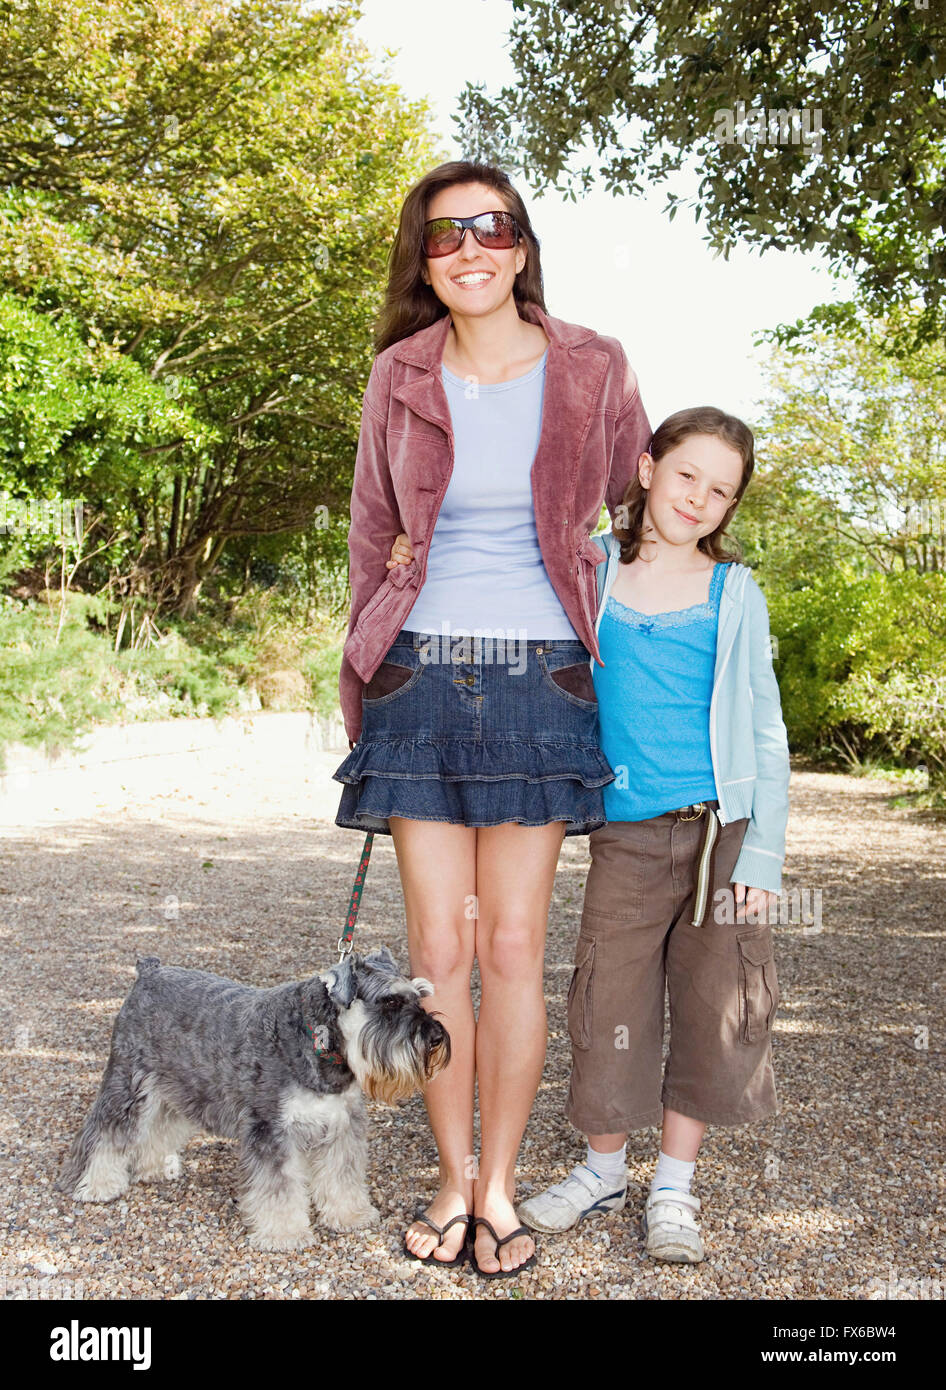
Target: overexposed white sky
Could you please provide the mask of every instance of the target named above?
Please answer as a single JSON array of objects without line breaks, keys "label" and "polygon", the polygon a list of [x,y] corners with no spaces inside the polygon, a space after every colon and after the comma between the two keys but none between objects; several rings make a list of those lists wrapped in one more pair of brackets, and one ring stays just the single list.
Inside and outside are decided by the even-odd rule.
[{"label": "overexposed white sky", "polygon": [[[554,195],[535,197],[524,183],[518,182],[540,241],[548,312],[620,339],[638,375],[643,402],[654,427],[673,410],[710,403],[754,422],[756,401],[764,389],[760,366],[768,349],[753,349],[756,332],[804,316],[818,303],[845,297],[848,292],[811,253],[736,250],[727,261],[713,257],[689,211],[681,209],[672,224],[664,213],[666,184],[644,199],[610,195],[601,190],[574,203]],[[493,92],[515,77],[504,45],[513,10],[510,0],[460,0],[440,9],[428,0],[361,0],[362,18],[355,31],[373,51],[396,50],[391,72],[410,99],[429,98],[448,159],[462,156],[451,118],[465,82],[482,82]]]}]

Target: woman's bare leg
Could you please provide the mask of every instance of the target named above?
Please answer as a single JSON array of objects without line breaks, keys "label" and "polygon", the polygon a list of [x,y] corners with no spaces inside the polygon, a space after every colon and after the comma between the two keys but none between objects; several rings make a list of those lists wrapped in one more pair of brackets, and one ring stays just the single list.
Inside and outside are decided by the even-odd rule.
[{"label": "woman's bare leg", "polygon": [[[543,965],[548,913],[565,824],[561,821],[535,828],[512,823],[477,830],[476,884],[477,888],[476,950],[482,981],[482,999],[476,1032],[476,1062],[481,1118],[481,1156],[475,1188],[475,1209],[502,1237],[520,1224],[514,1211],[515,1167],[520,1145],[542,1072],[548,1036],[543,985]],[[520,1237],[501,1248],[498,1260],[493,1254],[495,1243],[484,1227],[476,1228],[477,1261],[486,1272],[515,1269],[536,1251],[531,1235]]]},{"label": "woman's bare leg", "polygon": [[[426,977],[434,986],[434,995],[423,1004],[437,1013],[451,1039],[451,1064],[429,1083],[425,1093],[425,1103],[439,1154],[440,1189],[426,1210],[440,1227],[453,1217],[472,1210],[473,1181],[474,1018],[470,987],[475,941],[476,828],[393,816],[389,818],[405,901],[411,975]],[[406,1233],[406,1246],[422,1259],[437,1248],[437,1235],[427,1226],[414,1222]],[[448,1262],[458,1254],[467,1233],[464,1223],[452,1226],[434,1259]]]}]

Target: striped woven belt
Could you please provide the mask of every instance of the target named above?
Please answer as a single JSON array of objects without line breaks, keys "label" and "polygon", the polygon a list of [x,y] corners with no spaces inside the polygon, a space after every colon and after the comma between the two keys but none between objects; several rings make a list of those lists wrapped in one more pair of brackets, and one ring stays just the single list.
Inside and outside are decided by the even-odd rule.
[{"label": "striped woven belt", "polygon": [[691,920],[691,925],[703,928],[709,903],[709,892],[712,881],[715,849],[719,834],[719,823],[716,810],[707,804],[702,802],[681,808],[673,812],[678,820],[686,821],[698,819],[705,815],[706,825],[698,863],[693,914]]}]

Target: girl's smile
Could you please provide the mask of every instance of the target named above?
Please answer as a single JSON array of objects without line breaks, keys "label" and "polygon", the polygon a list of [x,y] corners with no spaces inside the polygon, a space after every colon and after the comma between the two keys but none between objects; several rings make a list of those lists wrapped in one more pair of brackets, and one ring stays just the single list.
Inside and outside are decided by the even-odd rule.
[{"label": "girl's smile", "polygon": [[695,545],[701,537],[711,534],[722,524],[735,503],[742,478],[743,462],[738,451],[714,435],[692,434],[656,461],[647,453],[640,458],[639,471],[641,486],[648,492],[642,521],[645,538],[659,546]]}]

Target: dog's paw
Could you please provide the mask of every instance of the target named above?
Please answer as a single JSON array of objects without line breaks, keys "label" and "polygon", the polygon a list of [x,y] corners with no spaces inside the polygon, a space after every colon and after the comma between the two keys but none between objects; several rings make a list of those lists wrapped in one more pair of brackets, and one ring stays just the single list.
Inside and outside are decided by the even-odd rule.
[{"label": "dog's paw", "polygon": [[310,1226],[302,1228],[288,1228],[284,1230],[271,1230],[263,1232],[250,1232],[249,1243],[252,1248],[262,1251],[289,1251],[302,1249],[314,1244],[314,1234]]},{"label": "dog's paw", "polygon": [[108,1145],[102,1145],[95,1149],[75,1179],[76,1167],[67,1168],[59,1180],[66,1182],[66,1190],[71,1189],[71,1194],[76,1201],[110,1202],[127,1191],[130,1180],[129,1164],[127,1158]]},{"label": "dog's paw", "polygon": [[96,1180],[81,1179],[74,1188],[72,1194],[73,1200],[87,1202],[106,1203],[114,1200],[126,1192],[128,1185],[127,1180],[100,1178]]},{"label": "dog's paw", "polygon": [[344,1209],[339,1211],[323,1212],[322,1216],[325,1223],[329,1228],[340,1232],[358,1229],[378,1224],[381,1218],[378,1209],[367,1204],[353,1209]]},{"label": "dog's paw", "polygon": [[182,1174],[183,1169],[180,1157],[177,1153],[171,1153],[159,1159],[145,1167],[141,1167],[136,1171],[135,1180],[140,1182],[149,1183],[178,1179]]}]

